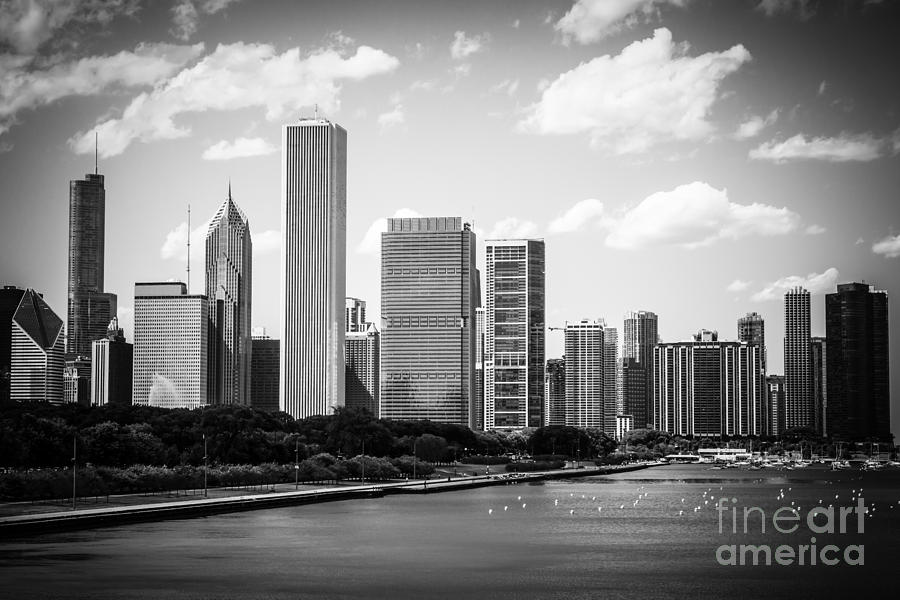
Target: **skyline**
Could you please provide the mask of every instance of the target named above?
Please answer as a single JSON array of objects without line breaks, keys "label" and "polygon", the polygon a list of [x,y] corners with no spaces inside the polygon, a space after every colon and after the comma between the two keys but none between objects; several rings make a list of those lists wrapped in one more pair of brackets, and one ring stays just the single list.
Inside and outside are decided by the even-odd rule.
[{"label": "skyline", "polygon": [[[783,291],[800,284],[811,290],[811,335],[824,336],[824,294],[850,281],[869,281],[891,293],[900,289],[900,208],[896,203],[899,108],[891,57],[897,53],[900,8],[889,3],[709,3],[697,2],[613,2],[619,12],[595,14],[582,2],[474,3],[465,12],[409,3],[323,4],[303,13],[286,3],[205,2],[196,22],[176,19],[173,4],[119,3],[132,9],[103,15],[74,11],[58,30],[0,27],[4,70],[0,98],[0,173],[5,183],[2,282],[42,290],[57,315],[65,309],[66,183],[93,171],[96,130],[107,191],[106,290],[119,296],[121,322],[133,339],[132,285],[139,281],[184,280],[187,203],[201,217],[212,217],[230,178],[249,218],[254,240],[254,326],[278,332],[276,253],[281,235],[278,213],[278,140],[281,125],[318,110],[348,129],[347,294],[367,300],[370,315],[380,315],[377,242],[381,221],[392,216],[462,216],[474,224],[483,274],[484,240],[496,237],[544,238],[547,249],[547,324],[602,318],[617,328],[627,310],[654,311],[663,341],[683,341],[700,328],[719,330],[722,339],[737,339],[737,319],[754,310],[766,319],[769,373],[783,373]],[[192,227],[192,262],[200,264],[207,221]],[[898,378],[900,356],[893,353],[893,431],[899,431]],[[563,336],[547,335],[547,357],[560,356]],[[85,23],[108,24],[109,35],[85,35]],[[204,289],[194,277],[192,293]],[[789,4],[803,10],[776,10]]]}]

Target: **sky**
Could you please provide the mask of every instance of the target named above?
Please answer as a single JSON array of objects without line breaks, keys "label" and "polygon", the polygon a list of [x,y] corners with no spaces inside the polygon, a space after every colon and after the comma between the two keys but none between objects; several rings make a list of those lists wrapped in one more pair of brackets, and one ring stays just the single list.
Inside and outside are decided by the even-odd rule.
[{"label": "sky", "polygon": [[[68,182],[94,170],[94,134],[99,138],[99,171],[106,176],[106,291],[118,293],[120,318],[130,338],[134,282],[186,278],[187,206],[191,205],[192,292],[203,292],[202,255],[206,226],[232,185],[233,197],[249,218],[254,243],[252,323],[274,337],[278,330],[281,126],[317,112],[348,130],[347,294],[367,300],[369,319],[379,322],[380,234],[390,216],[461,216],[473,224],[480,240],[524,236],[547,241],[547,325],[598,317],[621,329],[626,310],[657,312],[662,341],[682,341],[701,328],[719,330],[721,340],[737,338],[737,318],[753,310],[765,317],[769,372],[783,373],[783,293],[798,284],[812,291],[812,335],[824,335],[824,296],[842,282],[865,281],[893,295],[900,292],[900,82],[900,3],[859,0],[611,0],[474,2],[195,0],[0,0],[0,282],[38,289],[60,316],[66,307]],[[900,433],[900,350],[891,356],[892,431]],[[548,358],[562,354],[561,333],[548,332]],[[891,347],[900,349],[900,328],[891,326]]]}]

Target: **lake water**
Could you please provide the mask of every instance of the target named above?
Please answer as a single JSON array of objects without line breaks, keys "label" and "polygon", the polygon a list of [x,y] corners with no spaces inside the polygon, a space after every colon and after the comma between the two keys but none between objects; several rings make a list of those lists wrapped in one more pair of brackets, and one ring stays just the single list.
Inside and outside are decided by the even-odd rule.
[{"label": "lake water", "polygon": [[[168,600],[211,598],[764,598],[824,598],[882,594],[897,598],[900,531],[900,471],[832,471],[814,467],[792,471],[710,470],[701,465],[673,465],[607,477],[502,486],[424,496],[393,496],[136,525],[0,541],[0,598],[164,598]],[[717,560],[717,550],[722,544],[790,545],[796,551],[814,535],[818,549],[832,543],[840,549],[825,556],[840,559],[839,565],[767,565],[723,566]],[[816,505],[855,506],[860,489],[870,511],[859,534],[856,514],[847,518],[848,534],[813,534],[806,526],[805,513]],[[804,519],[795,534],[779,534],[772,529],[772,513],[795,502]],[[719,534],[719,514],[714,507],[720,495],[738,507],[738,534],[732,533],[731,511],[722,514],[723,533]],[[767,513],[766,533],[762,535],[757,511],[743,534],[742,507],[759,507]],[[845,565],[842,550],[850,545],[862,545],[864,565]]]}]

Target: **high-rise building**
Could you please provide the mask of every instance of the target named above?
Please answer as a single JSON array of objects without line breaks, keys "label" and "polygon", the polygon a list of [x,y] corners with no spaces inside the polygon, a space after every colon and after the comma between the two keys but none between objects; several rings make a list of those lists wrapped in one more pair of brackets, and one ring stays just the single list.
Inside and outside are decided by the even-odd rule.
[{"label": "high-rise building", "polygon": [[785,384],[784,377],[779,375],[768,375],[766,378],[767,405],[763,412],[764,421],[762,434],[773,436],[779,435],[784,432],[785,428],[784,414]]},{"label": "high-rise building", "polygon": [[392,419],[426,419],[475,427],[475,310],[479,304],[475,233],[459,217],[389,218],[387,231],[382,234],[381,279],[382,346],[381,351],[381,417]]},{"label": "high-rise building", "polygon": [[475,399],[474,422],[474,429],[480,431],[484,430],[485,383],[484,355],[485,347],[485,308],[480,306],[476,308],[476,347],[475,370]]},{"label": "high-rise building", "polygon": [[865,283],[838,284],[836,293],[827,294],[825,300],[827,358],[827,405],[826,414],[828,433],[836,439],[844,441],[887,441],[891,440],[890,417],[888,299],[886,292],[877,290]]},{"label": "high-rise building", "polygon": [[645,364],[632,357],[621,358],[622,408],[617,409],[618,413],[632,416],[632,424],[637,428],[645,428],[653,421],[652,413],[648,417],[646,400],[647,394],[646,387],[648,379]]},{"label": "high-rise building", "polygon": [[604,343],[605,322],[601,320],[592,320],[585,319],[579,322],[566,323],[564,345],[565,349],[566,405],[565,425],[577,427],[604,428],[608,418],[607,411],[609,403],[605,399],[605,375],[606,353]]},{"label": "high-rise building", "polygon": [[618,333],[616,328],[606,327],[604,331],[604,408],[605,420],[603,430],[609,436],[615,438],[617,427],[616,415],[620,414],[618,385],[619,381],[618,370]]},{"label": "high-rise building", "polygon": [[63,373],[64,399],[65,403],[81,404],[83,406],[89,406],[91,398],[91,358],[74,355],[65,360]]},{"label": "high-rise building", "polygon": [[100,340],[94,340],[92,350],[91,405],[98,405],[114,404],[119,405],[132,405],[133,345],[126,342],[123,330],[118,325],[118,319],[114,318],[109,324],[106,337]]},{"label": "high-rise building", "polygon": [[15,286],[5,285],[0,291],[0,405],[10,402],[11,355],[12,351],[12,319],[26,291]]},{"label": "high-rise building", "polygon": [[765,348],[765,323],[763,317],[755,312],[751,312],[738,319],[738,341],[759,345],[761,348]]},{"label": "high-rise building", "polygon": [[543,240],[487,240],[486,245],[485,368],[485,429],[517,429],[525,427],[541,427],[544,421],[545,317],[545,245]]},{"label": "high-rise building", "polygon": [[210,384],[208,355],[210,322],[208,301],[206,295],[189,295],[185,284],[180,282],[136,283],[134,302],[133,388],[132,399],[134,405],[147,405],[168,408],[197,408],[208,404]]},{"label": "high-rise building", "polygon": [[282,142],[282,249],[280,315],[281,340],[279,400],[281,409],[296,418],[327,414],[344,405],[344,310],[346,279],[346,181],[347,135],[343,128],[324,119],[314,118],[283,126]]},{"label": "high-rise building", "polygon": [[64,369],[64,343],[63,322],[43,299],[42,295],[32,289],[20,290],[4,288],[6,299],[11,300],[19,294],[19,301],[9,321],[3,325],[10,330],[9,371],[9,399],[13,402],[41,401],[59,403],[64,401],[63,373]]},{"label": "high-rise building", "polygon": [[815,429],[814,409],[812,399],[812,383],[810,365],[810,293],[802,287],[796,287],[786,293],[784,298],[785,316],[784,358],[785,384],[784,420],[786,429],[801,427]]},{"label": "high-rise building", "polygon": [[380,334],[373,323],[368,323],[365,331],[346,333],[345,346],[346,399],[345,404],[348,408],[364,408],[377,417],[379,413],[380,381]]},{"label": "high-rise building", "polygon": [[829,435],[827,429],[827,350],[826,337],[811,337],[810,361],[811,383],[811,390],[814,414],[815,430],[821,435],[825,436]]},{"label": "high-rise building", "polygon": [[345,332],[358,332],[365,333],[369,324],[366,320],[366,302],[360,299],[351,297],[345,298]]},{"label": "high-rise building", "polygon": [[266,336],[253,336],[251,340],[252,347],[251,364],[251,404],[253,408],[273,413],[280,411],[279,395],[280,341]]},{"label": "high-rise building", "polygon": [[546,418],[545,425],[552,426],[561,426],[566,425],[566,382],[565,357],[556,359],[548,359],[546,366],[545,393],[546,405],[545,414]]},{"label": "high-rise building", "polygon": [[205,239],[206,294],[209,304],[211,325],[210,332],[211,343],[209,372],[211,381],[210,398],[212,404],[250,404],[251,333],[252,261],[252,244],[248,219],[233,200],[229,183],[228,195],[211,220]]},{"label": "high-rise building", "polygon": [[655,353],[655,396],[654,428],[678,435],[716,436],[727,435],[759,435],[763,406],[762,352],[758,345],[741,342],[719,341],[715,331],[701,330],[692,341],[658,344]]},{"label": "high-rise building", "polygon": [[[634,427],[638,429],[652,427],[653,411],[654,370],[653,365],[654,349],[658,342],[658,319],[655,313],[648,311],[633,311],[626,313],[624,320],[624,333],[622,357],[634,359],[634,368],[642,368],[645,378],[643,384],[638,386],[644,392],[644,405],[643,409],[638,410],[637,402],[639,390],[625,388],[622,392],[624,404],[626,396],[631,398],[631,408],[626,408],[626,413],[634,416]],[[623,376],[623,386],[630,385]],[[632,376],[632,384],[638,383]]]},{"label": "high-rise building", "polygon": [[94,340],[103,338],[109,321],[117,315],[117,299],[115,294],[104,293],[105,225],[105,193],[104,176],[99,174],[95,168],[95,173],[86,175],[84,180],[73,180],[69,182],[68,264],[67,353],[72,356],[90,357]]}]

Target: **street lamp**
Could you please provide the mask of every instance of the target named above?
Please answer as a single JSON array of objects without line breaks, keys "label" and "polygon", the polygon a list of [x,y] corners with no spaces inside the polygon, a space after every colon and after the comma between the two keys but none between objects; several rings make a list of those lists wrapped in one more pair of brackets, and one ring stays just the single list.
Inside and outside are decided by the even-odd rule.
[{"label": "street lamp", "polygon": [[366,439],[362,438],[362,445],[361,468],[361,482],[363,486],[365,483],[365,440]]},{"label": "street lamp", "polygon": [[204,497],[208,499],[208,462],[207,443],[207,439],[205,433],[203,434],[204,450],[204,457],[203,455],[204,463]]},{"label": "street lamp", "polygon": [[76,460],[77,456],[77,434],[73,438],[73,446],[72,467],[72,509],[75,510],[76,508],[76,470],[77,464]]},{"label": "street lamp", "polygon": [[295,441],[295,491],[299,489],[299,437]]},{"label": "street lamp", "polygon": [[413,445],[413,478],[415,481],[416,477],[416,467],[417,463],[416,448],[418,438],[414,438]]}]

